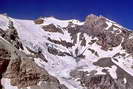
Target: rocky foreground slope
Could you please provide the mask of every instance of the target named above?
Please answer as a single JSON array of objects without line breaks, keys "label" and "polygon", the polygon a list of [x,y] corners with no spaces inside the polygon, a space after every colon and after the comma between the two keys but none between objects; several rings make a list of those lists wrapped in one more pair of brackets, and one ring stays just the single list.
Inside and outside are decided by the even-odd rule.
[{"label": "rocky foreground slope", "polygon": [[87,16],[84,22],[81,22],[77,20],[59,20],[53,17],[49,17],[39,18],[33,21],[31,20],[25,20],[15,19],[5,15],[0,15],[0,81],[1,79],[0,85],[0,89],[133,89],[133,32],[110,20],[102,16],[98,16],[92,15]]}]

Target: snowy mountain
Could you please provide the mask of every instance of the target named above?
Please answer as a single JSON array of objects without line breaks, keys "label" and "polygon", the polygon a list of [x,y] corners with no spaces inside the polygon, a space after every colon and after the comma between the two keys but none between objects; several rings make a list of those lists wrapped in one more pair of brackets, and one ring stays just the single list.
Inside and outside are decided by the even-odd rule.
[{"label": "snowy mountain", "polygon": [[60,20],[53,17],[42,17],[35,20],[27,20],[15,19],[5,15],[0,14],[0,77],[1,81],[0,85],[2,89],[133,89],[133,32],[116,23],[116,22],[110,20],[102,16],[98,16],[92,15],[87,16],[84,22],[79,21],[74,19],[70,20]]}]

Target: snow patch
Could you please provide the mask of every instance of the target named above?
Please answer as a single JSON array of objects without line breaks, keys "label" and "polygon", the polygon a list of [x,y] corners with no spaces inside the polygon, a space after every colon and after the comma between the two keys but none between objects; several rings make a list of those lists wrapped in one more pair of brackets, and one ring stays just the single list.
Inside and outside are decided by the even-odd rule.
[{"label": "snow patch", "polygon": [[124,80],[124,84],[128,83],[127,82],[127,79],[126,78],[122,79]]},{"label": "snow patch", "polygon": [[45,18],[44,19],[44,23],[40,25],[45,25],[54,24],[55,26],[66,27],[67,27],[70,22],[71,22],[78,25],[83,25],[84,23],[85,22],[81,22],[77,20],[72,19],[74,20],[60,20],[53,17],[47,17]]},{"label": "snow patch", "polygon": [[6,78],[2,78],[1,83],[4,88],[5,89],[19,89],[15,86],[12,86],[10,82],[10,79]]},{"label": "snow patch", "polygon": [[108,70],[108,71],[113,79],[117,79],[117,73],[116,72],[117,68],[114,64],[111,68],[107,68]]}]

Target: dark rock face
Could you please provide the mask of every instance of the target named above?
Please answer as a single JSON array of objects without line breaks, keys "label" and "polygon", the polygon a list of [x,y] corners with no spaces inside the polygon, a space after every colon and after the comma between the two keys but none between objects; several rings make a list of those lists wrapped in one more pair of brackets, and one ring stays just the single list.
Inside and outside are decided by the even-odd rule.
[{"label": "dark rock face", "polygon": [[33,21],[35,22],[33,23],[37,24],[41,24],[45,21],[41,18],[39,18]]},{"label": "dark rock face", "polygon": [[102,58],[98,60],[99,61],[92,63],[95,65],[102,67],[110,67],[115,64],[112,62],[110,57],[104,57],[106,58]]},{"label": "dark rock face", "polygon": [[100,34],[101,33],[103,33],[104,29],[107,27],[106,20],[104,17],[100,16],[100,17],[93,15],[89,15],[86,19],[84,27],[82,30],[86,32],[84,33],[88,33],[90,35],[96,36]]},{"label": "dark rock face", "polygon": [[2,88],[1,81],[3,74],[6,72],[8,64],[9,64],[10,60],[9,59],[11,56],[10,51],[9,53],[6,49],[2,48],[0,50],[0,88]]},{"label": "dark rock face", "polygon": [[95,75],[97,76],[93,76],[89,78],[89,83],[88,80],[85,84],[88,88],[89,89],[133,89],[131,88],[128,86],[127,86],[123,83],[122,82],[121,78],[120,80],[119,78],[116,82],[114,79],[113,80],[111,76],[107,75]]},{"label": "dark rock face", "polygon": [[[129,84],[133,82],[127,83],[125,84],[123,80],[123,76],[121,79],[120,77],[117,79],[113,79],[109,74],[101,75],[94,75],[98,72],[94,70],[89,73],[88,72],[78,71],[74,70],[76,71],[72,71],[71,74],[71,76],[75,78],[78,78],[78,80],[81,84],[82,86],[87,88],[88,89],[132,89],[132,85],[131,84]],[[120,73],[124,74],[124,71],[120,69],[118,70],[122,72],[119,72],[120,75]],[[131,79],[129,80],[131,80],[133,79],[130,77]],[[89,74],[91,75],[88,75]]]},{"label": "dark rock face", "polygon": [[41,27],[46,31],[51,32],[58,32],[63,34],[63,31],[59,28],[52,24],[49,25]]},{"label": "dark rock face", "polygon": [[8,59],[4,59],[0,58],[0,72],[1,74],[5,72],[9,63],[9,60]]},{"label": "dark rock face", "polygon": [[9,29],[7,33],[5,38],[10,42],[12,42],[10,43],[14,45],[14,47],[16,47],[18,49],[22,49],[23,51],[23,47],[22,44],[19,39],[17,31],[14,27],[13,24],[12,20],[10,23],[12,24],[9,24]]},{"label": "dark rock face", "polygon": [[109,34],[106,34],[106,41],[108,45],[111,45],[111,47],[118,47],[116,46],[120,45],[121,41],[122,41],[122,37],[120,35],[116,35],[109,33],[111,34],[107,33]]},{"label": "dark rock face", "polygon": [[[116,81],[108,74],[104,75],[96,75],[94,74],[98,72],[94,70],[89,73],[88,72],[78,71],[75,70],[71,72],[71,76],[75,77],[73,78],[78,78],[78,82],[79,80],[82,86],[87,88],[88,89],[127,89],[125,88],[119,88],[120,85],[117,85]],[[90,74],[89,76],[87,75]]]},{"label": "dark rock face", "polygon": [[48,47],[48,52],[54,55],[57,55],[58,54],[58,50],[54,48],[50,47]]},{"label": "dark rock face", "polygon": [[122,44],[123,49],[124,49],[129,53],[133,53],[133,39],[126,39]]},{"label": "dark rock face", "polygon": [[98,37],[99,39],[97,43],[101,46],[103,47],[101,48],[107,50],[111,47],[116,47],[120,45],[122,40],[122,37],[119,35],[113,34],[110,32],[105,32],[103,33],[98,35]]},{"label": "dark rock face", "polygon": [[12,21],[9,21],[9,27],[7,28],[10,28],[5,31],[4,32],[1,28],[0,31],[0,35],[9,42],[15,47],[18,49],[22,49],[23,51],[23,48],[22,43],[21,43],[19,38],[18,35],[17,31],[14,26]]},{"label": "dark rock face", "polygon": [[85,78],[84,77],[84,81],[82,81],[85,85],[87,88],[88,89],[118,89],[118,87],[116,85],[114,80],[108,75],[95,75],[97,76],[93,76]]},{"label": "dark rock face", "polygon": [[72,56],[72,55],[66,52],[61,52],[63,51],[58,50],[54,47],[49,47],[47,44],[48,48],[47,49],[49,53],[55,55],[60,56],[64,56],[69,55],[67,56]]},{"label": "dark rock face", "polygon": [[66,40],[57,41],[59,40],[54,40],[50,38],[48,38],[49,41],[55,43],[55,44],[59,44],[68,48],[68,47],[72,47],[74,45],[72,43],[68,42],[64,41]]},{"label": "dark rock face", "polygon": [[77,33],[79,33],[81,28],[83,27],[81,26],[75,25],[75,27],[72,27],[73,23],[72,26],[70,22],[69,25],[64,29],[68,31],[69,34],[70,32],[71,39],[74,40],[73,43],[74,45],[77,41]]},{"label": "dark rock face", "polygon": [[6,32],[4,31],[0,28],[0,36],[3,37],[5,36]]},{"label": "dark rock face", "polygon": [[10,60],[6,59],[4,59],[0,58],[0,89],[2,89],[1,81],[2,77],[2,75],[6,70]]},{"label": "dark rock face", "polygon": [[38,82],[42,80],[47,80],[49,75],[48,75],[47,71],[44,70],[40,68],[31,60],[27,59],[22,59],[24,60],[20,59],[14,59],[16,60],[11,60],[10,65],[8,67],[8,72],[6,72],[5,76],[11,79],[11,84],[15,86],[21,87],[25,87],[30,86],[37,85]]}]

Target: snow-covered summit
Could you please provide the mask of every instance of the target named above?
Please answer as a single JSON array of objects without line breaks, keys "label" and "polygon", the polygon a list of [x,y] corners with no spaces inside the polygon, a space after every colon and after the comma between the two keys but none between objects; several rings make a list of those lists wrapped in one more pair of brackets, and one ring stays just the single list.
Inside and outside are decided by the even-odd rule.
[{"label": "snow-covered summit", "polygon": [[83,23],[85,22],[81,22],[78,20],[73,19],[71,20],[61,20],[57,19],[54,17],[45,17],[44,20],[44,25],[54,24],[54,25],[58,26],[58,25],[62,27],[67,27],[70,22],[74,24],[81,25],[85,24]]}]

